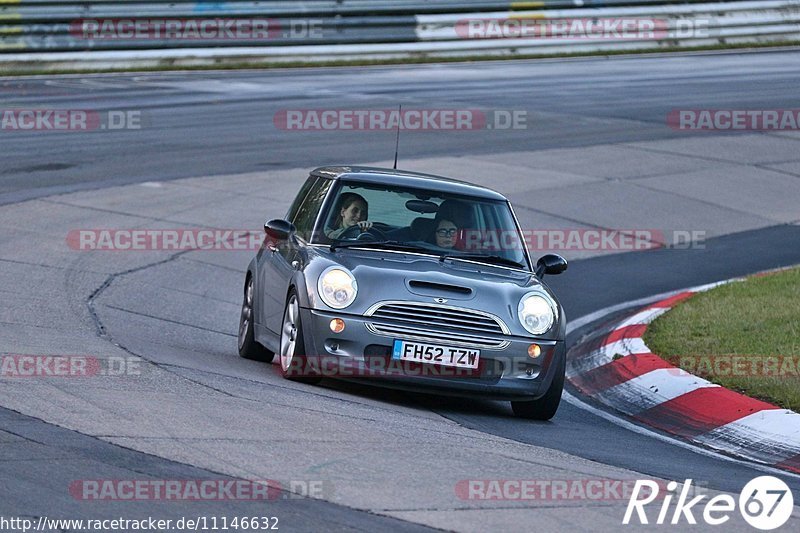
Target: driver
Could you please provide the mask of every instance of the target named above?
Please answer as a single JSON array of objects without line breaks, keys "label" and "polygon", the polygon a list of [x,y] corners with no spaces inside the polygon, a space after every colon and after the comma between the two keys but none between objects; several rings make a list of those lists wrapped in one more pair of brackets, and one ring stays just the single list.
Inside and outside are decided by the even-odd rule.
[{"label": "driver", "polygon": [[354,193],[342,193],[339,199],[338,213],[334,222],[333,227],[326,230],[326,235],[332,239],[336,239],[349,228],[357,225],[362,232],[369,230],[373,226],[372,222],[367,221],[368,215],[368,205],[365,199],[361,195]]}]

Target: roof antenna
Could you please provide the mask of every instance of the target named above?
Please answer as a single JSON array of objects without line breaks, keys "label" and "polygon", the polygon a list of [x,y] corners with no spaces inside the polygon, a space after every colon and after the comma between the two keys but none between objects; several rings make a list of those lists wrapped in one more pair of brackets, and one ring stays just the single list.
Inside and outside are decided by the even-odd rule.
[{"label": "roof antenna", "polygon": [[393,169],[397,171],[398,156],[399,148],[400,126],[402,119],[402,103],[399,106],[399,114],[397,127],[396,138],[396,148],[394,161],[394,165]]}]

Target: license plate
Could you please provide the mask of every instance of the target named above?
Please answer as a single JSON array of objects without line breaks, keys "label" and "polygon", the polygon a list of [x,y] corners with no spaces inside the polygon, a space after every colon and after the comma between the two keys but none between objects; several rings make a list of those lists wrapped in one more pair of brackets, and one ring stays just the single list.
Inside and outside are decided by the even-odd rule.
[{"label": "license plate", "polygon": [[480,350],[473,349],[449,347],[445,346],[394,340],[392,359],[449,366],[454,367],[475,369],[479,366]]}]

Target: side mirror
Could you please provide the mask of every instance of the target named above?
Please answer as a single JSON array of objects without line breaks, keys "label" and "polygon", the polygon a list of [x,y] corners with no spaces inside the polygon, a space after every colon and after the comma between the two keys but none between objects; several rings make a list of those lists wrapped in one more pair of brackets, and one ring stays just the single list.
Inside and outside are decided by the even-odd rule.
[{"label": "side mirror", "polygon": [[556,254],[550,254],[543,256],[537,261],[536,272],[537,277],[541,278],[545,275],[559,275],[568,269],[568,263],[564,258]]},{"label": "side mirror", "polygon": [[295,233],[296,229],[292,223],[282,219],[274,219],[265,223],[264,230],[269,237],[276,241],[286,241]]}]

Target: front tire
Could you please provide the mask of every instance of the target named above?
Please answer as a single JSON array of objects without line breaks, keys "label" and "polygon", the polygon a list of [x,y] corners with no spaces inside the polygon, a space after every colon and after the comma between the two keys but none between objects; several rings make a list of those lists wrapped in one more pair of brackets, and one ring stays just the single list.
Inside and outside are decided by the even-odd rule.
[{"label": "front tire", "polygon": [[280,359],[281,375],[286,379],[302,383],[317,384],[321,379],[309,363],[309,359],[305,351],[303,332],[301,321],[299,301],[293,288],[287,299],[281,330],[280,351]]},{"label": "front tire", "polygon": [[271,363],[274,358],[275,353],[267,349],[255,340],[254,333],[254,327],[253,296],[254,292],[252,276],[248,276],[245,287],[238,336],[238,348],[239,354],[242,358]]},{"label": "front tire", "polygon": [[565,360],[562,358],[552,382],[548,390],[545,395],[538,399],[533,401],[512,401],[511,405],[514,415],[521,418],[544,421],[550,420],[557,412],[560,402],[564,386],[565,376]]}]

